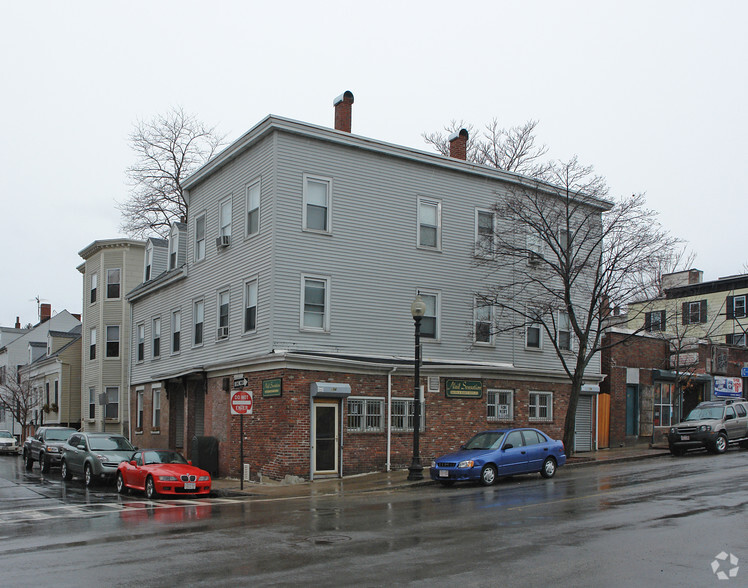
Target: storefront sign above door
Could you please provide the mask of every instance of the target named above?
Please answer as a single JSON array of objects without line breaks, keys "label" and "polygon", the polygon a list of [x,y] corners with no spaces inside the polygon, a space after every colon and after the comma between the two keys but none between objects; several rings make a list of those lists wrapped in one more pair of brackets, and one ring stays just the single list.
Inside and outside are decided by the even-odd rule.
[{"label": "storefront sign above door", "polygon": [[482,398],[482,381],[478,380],[446,380],[446,397],[451,398]]}]

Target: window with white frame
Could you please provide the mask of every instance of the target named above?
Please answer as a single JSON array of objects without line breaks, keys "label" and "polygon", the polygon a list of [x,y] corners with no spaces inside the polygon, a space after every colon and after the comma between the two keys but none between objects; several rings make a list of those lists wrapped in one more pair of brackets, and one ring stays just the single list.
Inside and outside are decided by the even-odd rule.
[{"label": "window with white frame", "polygon": [[88,420],[95,420],[96,416],[96,408],[97,404],[96,399],[96,391],[95,387],[89,387],[88,394]]},{"label": "window with white frame", "polygon": [[557,343],[560,350],[572,350],[572,337],[570,317],[568,313],[563,311],[559,311],[558,316]]},{"label": "window with white frame", "polygon": [[548,422],[553,420],[553,394],[550,392],[529,392],[528,413],[528,417],[529,421],[541,421]]},{"label": "window with white frame", "polygon": [[[390,420],[392,430],[398,432],[406,432],[413,431],[414,415],[414,399],[392,399]],[[421,409],[420,430],[424,430],[425,416],[425,405],[421,402]]]},{"label": "window with white frame", "polygon": [[257,324],[257,308],[258,286],[257,278],[245,282],[244,295],[244,332],[251,332],[256,330]]},{"label": "window with white frame", "polygon": [[107,299],[115,299],[120,297],[121,273],[119,268],[107,269]]},{"label": "window with white frame", "polygon": [[487,418],[491,421],[513,421],[514,417],[513,411],[514,397],[514,390],[495,390],[489,389],[487,392]]},{"label": "window with white frame", "polygon": [[746,346],[746,334],[744,331],[739,333],[726,334],[726,343],[731,345],[742,346]]},{"label": "window with white frame", "polygon": [[655,382],[653,405],[653,427],[670,427],[671,421],[673,410],[673,401],[675,393],[675,384],[671,382]]},{"label": "window with white frame", "polygon": [[570,233],[568,229],[564,227],[559,228],[558,235],[558,243],[560,251],[562,255],[568,250],[570,243]]},{"label": "window with white frame", "polygon": [[119,387],[105,387],[105,419],[119,419]]},{"label": "window with white frame", "polygon": [[251,236],[256,234],[259,232],[260,210],[260,180],[258,180],[246,187],[246,209],[247,213],[246,226],[246,235]]},{"label": "window with white frame", "polygon": [[224,237],[231,237],[232,207],[232,201],[230,196],[229,198],[223,201],[219,205],[219,236]]},{"label": "window with white frame", "polygon": [[144,324],[137,324],[137,361],[144,361],[144,348],[145,332],[145,328]]},{"label": "window with white frame", "polygon": [[94,273],[91,275],[90,290],[90,303],[95,303],[97,299],[98,277],[98,273]]},{"label": "window with white frame", "polygon": [[180,353],[181,343],[181,310],[176,310],[172,312],[171,326],[172,336],[172,341],[171,350],[172,354]]},{"label": "window with white frame", "polygon": [[169,240],[169,270],[175,269],[177,265],[178,250],[180,245],[179,240],[179,229],[175,226],[172,228]]},{"label": "window with white frame", "polygon": [[485,301],[476,298],[474,302],[474,342],[478,344],[493,344],[493,306]]},{"label": "window with white frame", "polygon": [[120,327],[111,325],[106,327],[106,358],[118,358],[120,354]]},{"label": "window with white frame", "polygon": [[525,327],[525,347],[528,349],[535,349],[539,350],[542,349],[542,329],[540,320],[533,317],[538,316],[537,311],[530,310],[528,313],[527,323]]},{"label": "window with white frame", "polygon": [[302,329],[324,331],[329,331],[329,278],[316,277],[310,276],[304,276],[302,282],[302,320],[301,325]]},{"label": "window with white frame", "polygon": [[95,361],[96,357],[97,329],[94,327],[90,329],[89,340],[89,359]]},{"label": "window with white frame", "polygon": [[328,178],[304,175],[303,200],[303,229],[313,231],[323,232],[327,233],[331,232],[331,191],[332,181]]},{"label": "window with white frame", "polygon": [[160,429],[161,405],[161,387],[152,387],[152,429]]},{"label": "window with white frame", "polygon": [[217,338],[222,339],[228,337],[229,323],[229,316],[230,294],[229,290],[223,290],[218,293],[217,298],[217,321],[218,327]]},{"label": "window with white frame", "polygon": [[161,329],[161,321],[160,317],[155,317],[152,322],[152,357],[155,359],[160,357]]},{"label": "window with white frame", "polygon": [[143,413],[144,409],[143,404],[143,400],[144,390],[140,389],[136,391],[136,429],[141,430],[143,429]]},{"label": "window with white frame", "polygon": [[203,344],[204,311],[204,300],[198,300],[194,302],[193,309],[193,345],[198,346]]},{"label": "window with white frame", "polygon": [[526,246],[528,263],[532,265],[537,264],[540,262],[544,255],[544,243],[541,237],[533,232],[526,235]]},{"label": "window with white frame", "polygon": [[432,339],[439,339],[439,294],[435,292],[431,292],[418,290],[418,293],[421,297],[425,305],[425,311],[420,324],[420,334],[421,338]]},{"label": "window with white frame", "polygon": [[686,325],[689,324],[707,323],[707,300],[700,300],[702,301],[686,302],[682,303],[682,324]]},{"label": "window with white frame", "polygon": [[384,430],[384,399],[380,398],[360,398],[348,397],[347,402],[348,426],[347,428],[349,432],[380,432]]},{"label": "window with white frame", "polygon": [[440,249],[441,245],[441,202],[437,200],[425,198],[418,198],[418,246],[423,248]]},{"label": "window with white frame", "polygon": [[645,313],[645,330],[648,332],[660,332],[666,330],[666,310],[658,310]]},{"label": "window with white frame", "polygon": [[727,296],[726,301],[726,309],[727,319],[730,320],[738,318],[743,318],[747,316],[747,312],[746,295],[738,295],[736,296]]},{"label": "window with white frame", "polygon": [[204,213],[196,217],[195,226],[195,261],[199,261],[205,258],[206,248],[206,215]]},{"label": "window with white frame", "polygon": [[53,387],[54,391],[53,400],[53,404],[59,406],[59,382],[58,380],[54,380],[54,385]]},{"label": "window with white frame", "polygon": [[144,281],[149,281],[152,276],[153,252],[153,244],[149,241],[146,247],[145,252],[145,260],[144,277]]},{"label": "window with white frame", "polygon": [[476,209],[476,224],[475,231],[476,249],[475,254],[482,257],[489,257],[493,255],[495,251],[495,215],[493,211]]}]

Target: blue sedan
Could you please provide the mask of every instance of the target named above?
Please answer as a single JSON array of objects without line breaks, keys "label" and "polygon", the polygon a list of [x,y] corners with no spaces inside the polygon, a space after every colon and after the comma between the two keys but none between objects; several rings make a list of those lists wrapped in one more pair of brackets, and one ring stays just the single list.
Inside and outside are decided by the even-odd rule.
[{"label": "blue sedan", "polygon": [[557,468],[565,464],[566,458],[563,441],[554,440],[539,430],[530,428],[488,430],[478,433],[456,452],[441,456],[432,463],[430,470],[431,479],[449,485],[457,481],[480,481],[483,485],[490,486],[501,476],[539,472],[545,478],[553,477]]}]

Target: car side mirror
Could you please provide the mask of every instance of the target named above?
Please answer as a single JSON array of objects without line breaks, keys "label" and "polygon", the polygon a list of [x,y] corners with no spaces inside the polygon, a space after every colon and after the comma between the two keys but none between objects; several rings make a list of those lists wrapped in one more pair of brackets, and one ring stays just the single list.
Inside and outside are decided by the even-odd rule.
[{"label": "car side mirror", "polygon": [[191,465],[192,465],[192,460],[188,460],[188,464]]},{"label": "car side mirror", "polygon": [[81,444],[76,447],[81,450],[85,450],[86,449],[86,445],[85,444]]},{"label": "car side mirror", "polygon": [[502,451],[503,450],[505,450],[510,449],[514,447],[514,445],[510,443],[503,445]]},{"label": "car side mirror", "polygon": [[137,465],[135,460],[131,460],[129,463],[130,465],[135,466]]}]

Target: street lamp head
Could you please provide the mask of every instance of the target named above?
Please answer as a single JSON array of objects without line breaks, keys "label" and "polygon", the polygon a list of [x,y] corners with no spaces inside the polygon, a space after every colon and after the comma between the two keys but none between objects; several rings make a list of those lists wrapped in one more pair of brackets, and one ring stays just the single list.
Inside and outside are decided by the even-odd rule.
[{"label": "street lamp head", "polygon": [[420,295],[417,295],[413,302],[411,306],[411,313],[414,319],[419,318],[424,316],[426,310],[426,306],[422,299]]}]

